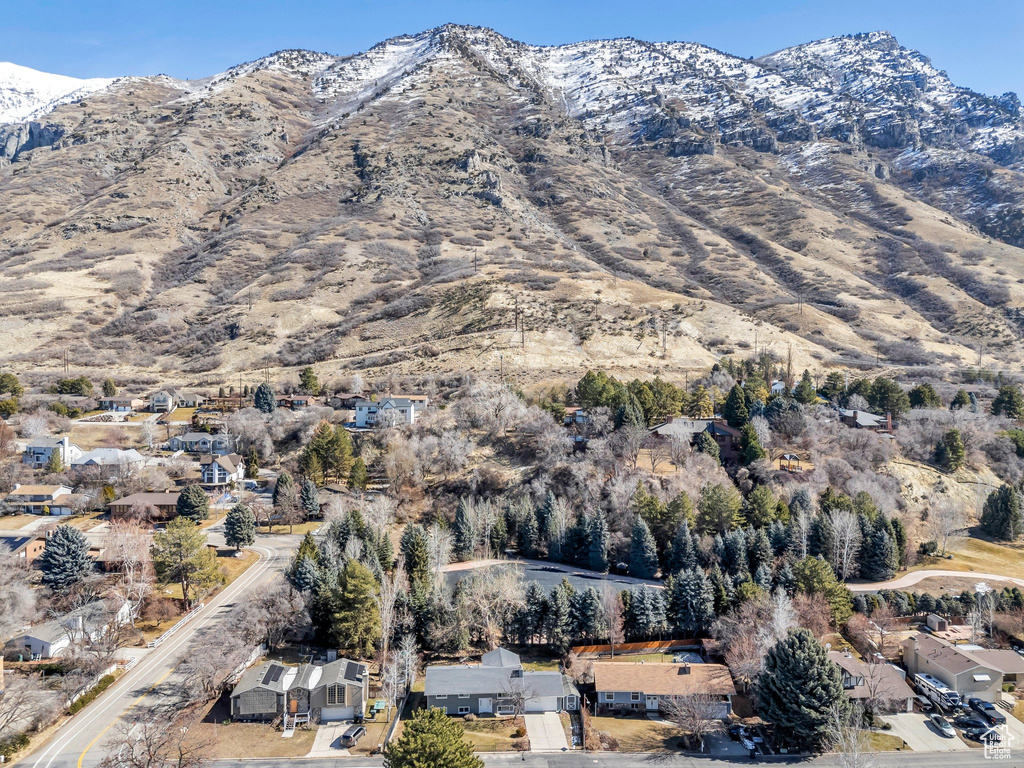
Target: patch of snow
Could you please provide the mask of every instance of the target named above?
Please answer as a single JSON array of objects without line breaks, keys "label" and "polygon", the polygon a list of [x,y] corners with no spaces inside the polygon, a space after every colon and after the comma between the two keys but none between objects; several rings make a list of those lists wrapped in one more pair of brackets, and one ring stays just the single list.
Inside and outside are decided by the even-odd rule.
[{"label": "patch of snow", "polygon": [[115,78],[96,78],[82,79],[46,73],[7,62],[0,62],[0,124],[24,122],[48,113],[60,105],[80,100],[92,93],[105,89],[115,82]]}]

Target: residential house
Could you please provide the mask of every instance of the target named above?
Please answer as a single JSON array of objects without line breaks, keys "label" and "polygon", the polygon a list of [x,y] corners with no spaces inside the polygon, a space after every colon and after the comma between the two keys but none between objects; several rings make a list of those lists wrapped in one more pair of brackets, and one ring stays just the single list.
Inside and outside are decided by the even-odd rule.
[{"label": "residential house", "polygon": [[354,410],[357,401],[362,400],[362,395],[354,393],[337,393],[327,399],[326,404],[330,407],[336,410]]},{"label": "residential house", "polygon": [[140,398],[131,396],[123,396],[105,397],[105,396],[98,399],[98,406],[100,410],[118,412],[129,412],[143,409],[146,405],[146,401]]},{"label": "residential house", "polygon": [[165,521],[177,516],[177,503],[180,493],[170,491],[158,492],[136,493],[111,502],[107,505],[111,520],[123,519],[138,516],[154,520]]},{"label": "residential house", "polygon": [[741,432],[722,421],[717,420],[709,424],[706,430],[716,441],[722,461],[727,463],[738,460],[741,447]]},{"label": "residential house", "polygon": [[139,469],[145,464],[146,458],[135,449],[99,448],[87,452],[71,462],[71,468],[81,470],[93,467],[112,468],[124,471],[129,471]]},{"label": "residential house", "polygon": [[71,444],[67,436],[61,437],[47,437],[37,438],[28,444],[22,456],[22,462],[30,465],[34,469],[44,468],[50,460],[51,456],[56,450],[60,455],[63,466],[70,466],[77,459],[82,456],[83,452],[77,445]]},{"label": "residential house", "polygon": [[891,414],[887,413],[884,417],[865,411],[846,409],[839,409],[840,421],[849,428],[863,429],[884,434],[892,434],[893,426]]},{"label": "residential house", "polygon": [[429,708],[438,707],[450,715],[515,715],[525,712],[558,712],[578,709],[580,700],[579,692],[568,678],[556,671],[537,671],[524,669],[517,655],[503,648],[498,648],[483,655],[480,664],[443,666],[433,665],[427,667],[425,681],[426,704]]},{"label": "residential house", "polygon": [[73,494],[70,487],[62,485],[24,485],[16,484],[13,491],[7,495],[5,501],[8,506],[23,513],[30,514],[48,514],[56,516],[70,515],[74,512],[76,506],[87,498],[81,494]]},{"label": "residential house", "polygon": [[60,656],[74,644],[95,642],[111,631],[131,621],[131,604],[125,601],[115,610],[103,602],[97,600],[80,607],[63,616],[29,628],[25,633],[12,639],[8,646],[32,658],[55,658]]},{"label": "residential house", "polygon": [[736,690],[728,667],[720,664],[595,662],[593,666],[598,707],[609,710],[628,709],[647,711],[660,711],[666,702],[696,693],[710,693],[719,700],[717,717],[725,720],[732,712],[731,702]]},{"label": "residential house", "polygon": [[563,418],[563,424],[566,426],[584,426],[591,424],[591,418],[589,413],[586,409],[576,406],[572,406],[565,409],[565,414]]},{"label": "residential house", "polygon": [[178,408],[196,408],[202,405],[205,399],[202,395],[196,393],[162,390],[150,396],[148,405],[149,411],[166,413]]},{"label": "residential house", "polygon": [[42,553],[45,547],[46,537],[41,535],[13,535],[0,537],[0,547],[6,547],[12,555],[30,564]]},{"label": "residential house", "polygon": [[204,432],[191,432],[173,437],[168,441],[168,450],[204,454],[226,455],[234,452],[236,441],[236,436],[228,434],[220,434],[214,435]]},{"label": "residential house", "polygon": [[295,411],[304,409],[317,404],[316,398],[306,395],[292,395],[290,396],[281,396],[277,398],[276,404],[278,408],[288,409]]},{"label": "residential house", "polygon": [[786,386],[785,382],[781,380],[773,380],[770,389],[770,393],[772,396],[785,395],[791,394],[791,392]]},{"label": "residential house", "polygon": [[666,421],[656,425],[650,430],[652,436],[670,440],[675,439],[685,440],[691,444],[695,441],[698,435],[707,430],[714,423],[714,419],[706,418],[669,417]]},{"label": "residential house", "polygon": [[991,649],[972,644],[961,644],[956,647],[962,651],[967,651],[986,665],[994,669],[1002,675],[1002,685],[1012,684],[1017,688],[1021,687],[1024,682],[1024,658],[1015,651],[1007,649]]},{"label": "residential house", "polygon": [[244,459],[238,454],[217,455],[209,454],[200,458],[201,485],[209,487],[216,487],[233,486],[241,482],[245,475]]},{"label": "residential house", "polygon": [[414,424],[417,416],[425,406],[425,401],[411,398],[386,398],[379,401],[358,400],[355,405],[355,424],[357,428],[369,428],[381,423]]},{"label": "residential house", "polygon": [[843,687],[850,699],[863,702],[870,700],[881,712],[892,713],[903,711],[912,712],[915,693],[905,680],[906,673],[894,665],[884,662],[868,663],[853,656],[848,652],[829,651],[829,659],[840,668],[843,676]]},{"label": "residential house", "polygon": [[973,651],[929,634],[917,634],[902,642],[902,659],[909,675],[926,674],[936,678],[965,697],[977,697],[993,703],[1001,698],[1003,679],[1003,673],[989,660],[983,659]]},{"label": "residential house", "polygon": [[345,659],[339,659],[324,665],[303,664],[296,667],[273,662],[268,662],[248,670],[244,673],[231,694],[231,712],[233,720],[258,721],[273,720],[286,714],[294,722],[328,722],[351,719],[357,714],[363,714],[369,695],[369,675],[367,665]]}]

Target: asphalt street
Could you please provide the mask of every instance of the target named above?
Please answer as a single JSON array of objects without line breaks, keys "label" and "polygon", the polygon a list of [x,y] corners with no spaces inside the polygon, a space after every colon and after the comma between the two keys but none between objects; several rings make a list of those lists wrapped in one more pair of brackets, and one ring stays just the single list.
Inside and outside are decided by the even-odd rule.
[{"label": "asphalt street", "polygon": [[[198,615],[161,645],[142,656],[139,662],[94,702],[56,731],[46,744],[20,760],[20,764],[34,768],[83,768],[98,764],[105,754],[106,741],[119,720],[133,707],[158,705],[166,694],[161,684],[172,682],[175,667],[184,652],[195,642],[202,642],[205,637],[213,643],[228,613],[237,601],[251,589],[268,581],[286,565],[300,538],[296,536],[259,536],[254,549],[261,558],[224,590],[213,598]],[[211,543],[217,539],[217,531],[210,534]]]}]

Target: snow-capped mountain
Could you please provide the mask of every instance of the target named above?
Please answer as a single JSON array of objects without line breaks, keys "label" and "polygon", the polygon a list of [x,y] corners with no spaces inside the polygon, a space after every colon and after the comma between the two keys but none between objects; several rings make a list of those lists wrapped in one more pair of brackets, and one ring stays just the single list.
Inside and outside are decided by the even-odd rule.
[{"label": "snow-capped mountain", "polygon": [[22,122],[44,115],[60,105],[77,101],[94,92],[107,88],[115,80],[111,78],[96,78],[82,79],[46,73],[7,62],[0,62],[0,124]]},{"label": "snow-capped mountain", "polygon": [[[705,364],[754,344],[792,350],[801,367],[822,361],[976,365],[978,354],[1017,365],[1024,352],[1024,128],[1017,96],[989,97],[953,83],[925,57],[883,32],[832,38],[746,60],[697,43],[618,39],[545,47],[517,42],[488,29],[450,25],[392,38],[350,57],[288,49],[192,82],[161,76],[85,82],[0,69],[0,119],[24,121],[0,125],[0,268],[6,280],[0,326],[20,359],[46,361],[72,335],[102,365],[202,372],[275,360],[282,367],[343,358],[356,367],[425,370],[445,356],[448,369],[474,370],[489,356],[517,353],[517,365],[542,377],[553,361],[606,368]],[[514,306],[525,307],[543,346],[512,345],[498,332],[517,327]],[[644,340],[655,328],[662,332],[657,352]],[[64,104],[88,93],[87,108]]]}]

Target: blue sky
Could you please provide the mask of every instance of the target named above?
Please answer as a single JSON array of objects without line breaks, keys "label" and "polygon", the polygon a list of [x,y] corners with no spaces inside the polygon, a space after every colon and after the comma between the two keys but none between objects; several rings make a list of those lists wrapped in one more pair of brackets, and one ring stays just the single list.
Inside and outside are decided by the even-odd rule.
[{"label": "blue sky", "polygon": [[337,0],[224,2],[217,0],[25,0],[6,3],[0,25],[0,59],[46,71],[83,77],[163,73],[188,79],[205,76],[283,48],[305,48],[340,54],[356,52],[395,34],[420,31],[449,21],[493,27],[504,35],[534,44],[555,44],[586,39],[631,36],[649,40],[685,40],[701,42],[740,56],[760,55],[794,44],[838,34],[888,29],[906,46],[921,50],[958,83],[994,95],[1011,89],[1024,94],[1024,57],[1020,54],[1024,32],[1024,0],[851,0],[847,2],[796,0],[647,0],[643,2],[556,0]]}]

